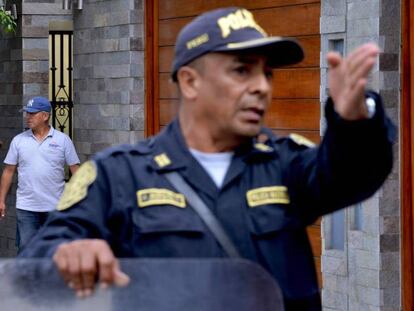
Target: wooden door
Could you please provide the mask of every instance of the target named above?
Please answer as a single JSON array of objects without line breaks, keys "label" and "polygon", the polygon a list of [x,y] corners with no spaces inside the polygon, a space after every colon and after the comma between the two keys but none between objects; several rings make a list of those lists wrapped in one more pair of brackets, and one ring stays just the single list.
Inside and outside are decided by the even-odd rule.
[{"label": "wooden door", "polygon": [[[265,119],[266,125],[282,136],[294,131],[319,143],[319,129],[320,111],[319,96],[320,74],[320,37],[319,30],[320,8],[320,1],[310,0],[257,0],[253,1],[243,0],[160,0],[156,1],[148,0],[146,4],[146,32],[147,36],[146,47],[146,122],[146,134],[151,135],[156,133],[174,117],[177,111],[178,99],[176,87],[170,81],[170,70],[172,62],[175,39],[180,29],[195,16],[210,9],[228,6],[241,6],[251,10],[254,14],[257,21],[269,34],[293,37],[299,41],[305,50],[305,59],[300,63],[293,66],[274,70],[274,88],[272,104]],[[321,280],[320,272],[321,239],[320,222],[308,228],[317,267],[319,280]]]},{"label": "wooden door", "polygon": [[403,310],[414,310],[414,216],[414,203],[413,199],[414,187],[414,105],[414,0],[404,0],[402,10],[402,92],[401,97],[402,101],[401,108],[401,149],[402,157],[401,166],[402,184],[401,188],[402,208],[401,214],[402,216],[402,244],[401,248],[402,266],[402,300]]}]

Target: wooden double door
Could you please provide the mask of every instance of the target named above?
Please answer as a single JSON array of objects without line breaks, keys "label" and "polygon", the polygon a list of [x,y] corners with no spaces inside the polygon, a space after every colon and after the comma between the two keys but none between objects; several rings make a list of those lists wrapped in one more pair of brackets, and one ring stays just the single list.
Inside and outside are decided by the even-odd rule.
[{"label": "wooden double door", "polygon": [[[154,135],[175,116],[177,110],[178,98],[176,87],[170,82],[170,69],[172,63],[175,39],[180,29],[195,16],[210,9],[229,6],[239,6],[244,7],[252,11],[257,21],[269,34],[293,37],[299,41],[305,50],[305,59],[300,63],[293,66],[274,70],[274,80],[272,104],[266,118],[266,125],[274,130],[277,134],[283,135],[293,132],[306,136],[315,142],[319,142],[320,106],[319,96],[320,88],[320,35],[319,31],[320,9],[320,1],[310,0],[257,0],[253,1],[241,0],[149,0],[145,2],[146,16],[146,123],[146,135]],[[319,222],[307,229],[311,239],[316,265],[320,280],[321,233]]]}]

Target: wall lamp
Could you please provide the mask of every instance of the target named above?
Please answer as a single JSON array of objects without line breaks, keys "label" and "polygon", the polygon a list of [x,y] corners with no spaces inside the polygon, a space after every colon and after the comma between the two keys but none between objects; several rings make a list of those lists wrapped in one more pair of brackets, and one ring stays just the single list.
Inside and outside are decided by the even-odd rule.
[{"label": "wall lamp", "polygon": [[83,8],[83,0],[62,0],[62,7],[64,10],[68,10],[72,9],[72,6],[75,6],[73,7],[79,10],[82,10]]}]

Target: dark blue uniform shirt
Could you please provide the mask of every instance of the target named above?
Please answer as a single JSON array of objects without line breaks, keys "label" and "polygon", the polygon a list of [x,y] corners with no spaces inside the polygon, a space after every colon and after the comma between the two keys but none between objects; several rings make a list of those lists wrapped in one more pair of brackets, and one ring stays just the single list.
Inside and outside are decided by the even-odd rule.
[{"label": "dark blue uniform shirt", "polygon": [[326,105],[327,130],[319,147],[309,147],[295,139],[274,137],[269,130],[262,129],[270,137],[264,145],[253,139],[236,149],[222,187],[218,189],[207,173],[190,153],[180,130],[179,120],[174,121],[154,138],[135,145],[121,146],[101,152],[94,159],[97,174],[87,189],[87,196],[69,208],[52,214],[47,224],[22,253],[23,257],[52,256],[58,244],[75,239],[94,238],[107,240],[117,257],[222,257],[227,256],[196,213],[170,184],[162,174],[168,171],[178,171],[195,190],[220,221],[244,258],[257,262],[271,273],[280,284],[289,310],[319,310],[319,294],[312,252],[306,232],[306,226],[312,223],[320,216],[368,198],[378,189],[392,168],[392,145],[395,129],[385,114],[379,96],[372,94],[377,103],[374,118],[352,122],[343,120],[336,114],[330,101]]}]

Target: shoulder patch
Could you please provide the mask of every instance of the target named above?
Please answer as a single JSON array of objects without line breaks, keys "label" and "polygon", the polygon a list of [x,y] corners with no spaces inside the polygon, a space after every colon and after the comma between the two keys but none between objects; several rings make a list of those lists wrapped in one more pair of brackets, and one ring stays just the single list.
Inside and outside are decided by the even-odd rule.
[{"label": "shoulder patch", "polygon": [[96,164],[92,161],[88,161],[82,164],[78,170],[72,177],[68,183],[66,183],[65,188],[62,195],[60,200],[57,206],[57,210],[62,211],[70,207],[84,199],[87,195],[88,187],[96,180],[97,174]]},{"label": "shoulder patch", "polygon": [[289,136],[289,138],[295,142],[296,144],[301,145],[312,148],[316,146],[317,145],[310,140],[306,138],[305,137],[295,133],[291,133]]},{"label": "shoulder patch", "polygon": [[257,143],[254,145],[255,149],[256,149],[263,152],[272,152],[274,149],[271,147],[263,143]]}]

